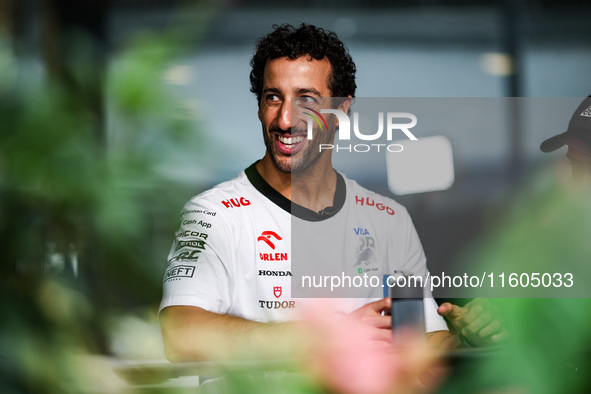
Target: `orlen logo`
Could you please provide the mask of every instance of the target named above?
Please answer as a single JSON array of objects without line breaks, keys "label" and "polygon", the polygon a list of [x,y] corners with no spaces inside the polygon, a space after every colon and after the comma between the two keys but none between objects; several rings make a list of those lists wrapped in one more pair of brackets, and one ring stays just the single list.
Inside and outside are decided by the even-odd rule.
[{"label": "orlen logo", "polygon": [[227,208],[239,207],[243,206],[247,206],[251,204],[251,202],[243,197],[240,197],[240,199],[236,198],[232,198],[228,200],[221,201],[223,205]]},{"label": "orlen logo", "polygon": [[389,215],[394,215],[395,211],[391,208],[381,203],[376,204],[374,200],[373,200],[368,197],[362,198],[364,197],[355,196],[356,203],[357,205],[366,206],[375,206],[378,210],[383,211],[385,210]]},{"label": "orlen logo", "polygon": [[271,237],[273,237],[277,240],[282,240],[282,239],[279,235],[272,231],[263,231],[261,235],[257,239],[257,241],[262,241],[266,243],[268,245],[274,250],[275,249],[275,245],[270,241]]},{"label": "orlen logo", "polygon": [[[316,116],[306,112],[302,112],[312,117],[307,120],[307,139],[313,140],[313,121],[314,119],[322,128],[319,117],[327,128],[326,120],[320,114],[327,113],[333,114],[337,117],[339,124],[339,130],[338,137],[340,141],[346,141],[351,139],[351,130],[350,119],[343,111],[336,109],[320,109],[320,113],[304,106],[304,108],[313,112]],[[417,141],[417,138],[408,130],[417,125],[417,118],[414,114],[405,112],[388,112],[386,115],[387,122],[386,131],[388,141],[392,140],[393,130],[400,130],[411,140]],[[402,152],[403,146],[399,144],[363,144],[347,145],[319,144],[319,151],[336,149],[336,151],[342,150],[360,152],[367,152],[375,148],[379,152],[384,145],[389,152]],[[372,134],[363,134],[359,128],[359,116],[357,112],[353,112],[353,131],[355,136],[359,139],[365,141],[373,141],[377,140],[382,136],[384,129],[384,112],[378,112],[378,130]],[[410,122],[404,123],[395,123],[393,119],[401,119],[401,118],[410,120]]]},{"label": "orlen logo", "polygon": [[[275,250],[276,244],[272,241],[281,241],[283,238],[276,233],[272,231],[263,231],[261,235],[257,238],[257,242],[261,241],[268,245],[272,250]],[[284,261],[288,260],[287,253],[259,253],[260,261]]]}]

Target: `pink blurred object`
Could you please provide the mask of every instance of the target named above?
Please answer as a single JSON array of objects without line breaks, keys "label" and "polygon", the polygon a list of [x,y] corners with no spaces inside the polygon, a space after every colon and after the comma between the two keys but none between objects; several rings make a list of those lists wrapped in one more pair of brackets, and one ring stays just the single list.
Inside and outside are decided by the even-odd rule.
[{"label": "pink blurred object", "polygon": [[402,347],[395,347],[384,341],[376,341],[376,330],[383,330],[387,328],[378,328],[354,316],[328,312],[342,309],[341,300],[332,300],[320,300],[316,303],[307,307],[302,313],[302,322],[310,334],[314,356],[310,363],[306,366],[322,385],[339,393],[347,394],[358,393],[370,394],[428,392],[428,388],[420,383],[418,377],[426,374],[436,358],[435,354],[429,349],[422,334],[411,332],[399,332],[397,343],[404,343]]}]

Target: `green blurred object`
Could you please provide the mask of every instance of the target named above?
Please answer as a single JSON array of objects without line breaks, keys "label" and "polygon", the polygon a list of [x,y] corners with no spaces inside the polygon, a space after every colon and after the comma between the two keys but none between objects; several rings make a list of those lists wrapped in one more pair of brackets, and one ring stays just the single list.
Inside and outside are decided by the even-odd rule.
[{"label": "green blurred object", "polygon": [[[54,79],[42,82],[23,74],[13,78],[18,60],[0,44],[0,65],[11,65],[0,79],[0,117],[2,124],[0,151],[0,312],[0,392],[5,393],[74,393],[111,387],[105,376],[104,387],[87,387],[96,371],[79,364],[75,357],[109,352],[106,326],[107,316],[140,307],[155,309],[159,301],[165,253],[160,253],[156,241],[164,231],[168,236],[173,229],[179,205],[193,191],[182,194],[187,187],[169,178],[161,169],[178,154],[198,156],[200,139],[194,123],[177,116],[179,104],[171,95],[161,79],[165,69],[182,48],[176,38],[165,36],[145,37],[122,51],[104,79],[78,63],[67,84]],[[88,105],[94,88],[105,89],[104,99],[108,105],[109,135],[104,134],[104,119]],[[86,45],[84,39],[79,38],[76,45]]]},{"label": "green blurred object", "polygon": [[561,298],[558,290],[552,287],[544,289],[539,298],[499,298],[490,300],[499,307],[511,336],[509,340],[491,356],[460,365],[453,378],[445,386],[443,392],[481,392],[578,393],[589,392],[591,388],[591,300],[586,296],[591,278],[591,202],[591,191],[576,186],[563,179],[557,179],[548,171],[540,174],[509,206],[479,243],[470,248],[463,258],[464,264],[475,264],[488,272],[506,272],[573,273],[575,286],[582,298]]}]

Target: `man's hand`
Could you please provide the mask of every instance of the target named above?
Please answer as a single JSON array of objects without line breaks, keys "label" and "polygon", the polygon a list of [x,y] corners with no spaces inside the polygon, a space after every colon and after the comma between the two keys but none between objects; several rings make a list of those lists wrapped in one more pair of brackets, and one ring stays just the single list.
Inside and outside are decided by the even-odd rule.
[{"label": "man's hand", "polygon": [[463,307],[446,303],[442,304],[437,310],[438,314],[444,317],[457,329],[458,333],[465,337],[470,343],[476,346],[492,346],[500,343],[508,337],[508,333],[506,329],[503,321],[497,308],[486,299],[474,299]]},{"label": "man's hand", "polygon": [[344,319],[353,319],[362,324],[373,328],[372,340],[378,342],[384,342],[388,344],[392,342],[391,320],[391,316],[381,313],[390,311],[391,305],[391,297],[386,297],[386,298],[366,304],[347,315]]},{"label": "man's hand", "polygon": [[388,297],[365,305],[347,314],[339,313],[340,319],[327,311],[340,310],[337,300],[319,300],[302,312],[302,323],[309,330],[315,357],[307,359],[304,366],[327,392],[344,393],[426,393],[434,389],[441,381],[439,358],[439,351],[425,341],[423,333],[408,329],[400,329],[396,334],[404,346],[394,347],[390,345],[392,341],[391,316],[382,314],[390,309],[392,300]]}]

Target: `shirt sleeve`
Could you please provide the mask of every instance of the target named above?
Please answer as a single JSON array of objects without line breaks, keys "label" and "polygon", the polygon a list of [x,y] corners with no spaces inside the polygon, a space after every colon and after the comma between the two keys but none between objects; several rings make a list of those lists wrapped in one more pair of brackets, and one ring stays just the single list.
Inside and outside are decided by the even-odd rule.
[{"label": "shirt sleeve", "polygon": [[232,258],[232,250],[227,246],[230,235],[227,225],[219,213],[212,209],[206,202],[198,200],[190,200],[184,207],[180,215],[180,221],[168,258],[168,265],[163,278],[163,295],[160,306],[160,310],[170,306],[195,306],[217,313],[226,313],[231,304]]}]

